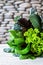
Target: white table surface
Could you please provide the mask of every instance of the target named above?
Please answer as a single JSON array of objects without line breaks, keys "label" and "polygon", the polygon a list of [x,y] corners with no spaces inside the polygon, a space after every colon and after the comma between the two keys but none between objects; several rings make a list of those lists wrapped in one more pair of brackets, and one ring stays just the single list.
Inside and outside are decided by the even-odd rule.
[{"label": "white table surface", "polygon": [[25,60],[21,60],[17,57],[14,57],[12,53],[6,53],[2,50],[5,48],[8,48],[8,45],[6,44],[0,44],[0,65],[43,65],[43,58],[38,58],[34,60],[29,59]]}]

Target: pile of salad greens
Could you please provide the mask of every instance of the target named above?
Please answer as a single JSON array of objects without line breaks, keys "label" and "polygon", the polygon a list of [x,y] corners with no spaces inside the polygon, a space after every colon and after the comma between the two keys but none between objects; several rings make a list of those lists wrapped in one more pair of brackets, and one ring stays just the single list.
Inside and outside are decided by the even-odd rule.
[{"label": "pile of salad greens", "polygon": [[43,33],[41,21],[42,21],[39,15],[37,14],[31,14],[29,18],[29,20],[28,20],[24,18],[22,18],[18,16],[14,18],[15,24],[14,25],[14,29],[13,30],[9,30],[10,34],[10,38],[7,42],[7,43],[10,47],[11,48],[11,52],[15,54],[18,54],[20,59],[28,59],[29,58],[34,59],[34,58],[43,56]]}]

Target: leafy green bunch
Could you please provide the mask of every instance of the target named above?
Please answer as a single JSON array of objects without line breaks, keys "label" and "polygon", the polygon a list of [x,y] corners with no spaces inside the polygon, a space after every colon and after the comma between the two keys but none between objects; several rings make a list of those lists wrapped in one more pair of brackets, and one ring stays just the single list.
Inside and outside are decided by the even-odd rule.
[{"label": "leafy green bunch", "polygon": [[18,54],[20,59],[26,59],[30,58],[33,59],[38,56],[41,56],[43,53],[43,32],[41,28],[42,27],[41,24],[41,19],[39,15],[37,14],[31,14],[29,18],[29,20],[27,20],[24,18],[22,18],[18,16],[14,19],[15,23],[14,25],[14,29],[13,30],[9,30],[10,34],[10,38],[7,43],[10,47],[11,48],[11,52],[15,53],[13,54]]}]

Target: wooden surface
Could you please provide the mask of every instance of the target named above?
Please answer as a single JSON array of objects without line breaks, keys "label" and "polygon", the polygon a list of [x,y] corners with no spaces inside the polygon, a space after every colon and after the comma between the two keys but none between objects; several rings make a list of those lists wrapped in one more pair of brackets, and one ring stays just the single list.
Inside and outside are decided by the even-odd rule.
[{"label": "wooden surface", "polygon": [[43,58],[38,58],[34,60],[29,59],[25,60],[21,60],[17,57],[14,57],[12,53],[7,53],[3,52],[4,47],[5,48],[8,48],[8,45],[6,44],[0,44],[0,65],[43,65]]}]

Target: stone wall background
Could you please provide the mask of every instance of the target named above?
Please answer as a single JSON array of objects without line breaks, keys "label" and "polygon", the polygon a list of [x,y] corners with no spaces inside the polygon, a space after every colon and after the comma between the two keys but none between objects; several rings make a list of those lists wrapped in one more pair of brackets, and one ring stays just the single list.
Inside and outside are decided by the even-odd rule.
[{"label": "stone wall background", "polygon": [[0,45],[2,43],[6,43],[6,42],[9,38],[9,34],[7,30],[12,29],[14,24],[14,17],[19,16],[21,16],[27,18],[30,14],[30,8],[32,7],[36,7],[37,11],[40,16],[42,16],[43,19],[43,0],[20,0],[22,1],[18,0],[0,0]]}]

